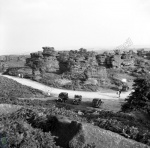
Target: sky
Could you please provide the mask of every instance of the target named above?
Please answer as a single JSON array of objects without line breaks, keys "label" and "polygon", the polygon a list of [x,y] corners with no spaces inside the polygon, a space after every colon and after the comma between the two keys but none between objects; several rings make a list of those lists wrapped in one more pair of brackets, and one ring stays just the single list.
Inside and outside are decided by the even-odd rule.
[{"label": "sky", "polygon": [[125,43],[128,38],[132,39],[133,46],[145,46],[150,45],[150,0],[0,0],[0,55],[7,54],[15,54],[28,53],[37,51],[41,51],[43,46],[48,46],[53,47],[57,50],[72,49],[79,49],[80,47],[87,48],[114,48],[119,46]]}]

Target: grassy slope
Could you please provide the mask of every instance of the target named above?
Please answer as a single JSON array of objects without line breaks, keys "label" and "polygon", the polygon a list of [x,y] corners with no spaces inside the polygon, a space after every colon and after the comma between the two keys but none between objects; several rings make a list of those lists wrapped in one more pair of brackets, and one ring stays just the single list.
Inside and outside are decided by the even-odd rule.
[{"label": "grassy slope", "polygon": [[6,78],[2,76],[0,76],[0,97],[8,97],[6,96],[15,97],[23,97],[21,98],[28,97],[41,97],[43,96],[42,92],[36,89],[34,89],[30,87],[24,86],[26,85],[21,85],[21,84],[13,80]]}]

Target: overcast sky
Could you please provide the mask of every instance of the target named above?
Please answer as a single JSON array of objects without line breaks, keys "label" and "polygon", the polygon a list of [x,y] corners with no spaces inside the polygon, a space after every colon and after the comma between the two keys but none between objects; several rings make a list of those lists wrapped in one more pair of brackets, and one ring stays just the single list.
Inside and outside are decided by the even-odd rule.
[{"label": "overcast sky", "polygon": [[11,54],[31,52],[42,50],[42,46],[51,46],[56,48],[54,49],[67,49],[72,48],[77,49],[81,47],[115,47],[120,45],[124,43],[128,37],[131,39],[134,45],[150,45],[150,0],[0,0],[0,55],[5,54]]}]

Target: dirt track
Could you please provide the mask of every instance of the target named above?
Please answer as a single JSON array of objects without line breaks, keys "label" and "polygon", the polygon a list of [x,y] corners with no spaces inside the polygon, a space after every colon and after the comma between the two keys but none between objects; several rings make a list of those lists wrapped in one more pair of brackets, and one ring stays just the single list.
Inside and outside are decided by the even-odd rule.
[{"label": "dirt track", "polygon": [[121,99],[125,99],[131,92],[132,91],[128,92],[124,92],[122,93],[120,98],[118,98],[118,96],[116,92],[116,91],[109,93],[93,92],[76,91],[71,90],[67,90],[63,89],[53,88],[37,82],[27,79],[21,78],[20,78],[6,75],[2,75],[4,76],[11,79],[15,80],[20,83],[27,86],[33,87],[33,88],[41,90],[47,93],[49,90],[50,92],[53,96],[59,96],[57,95],[61,92],[67,92],[70,98],[73,98],[75,94],[78,95],[82,95],[83,99],[83,101],[89,101],[94,98],[109,99],[116,100]]}]

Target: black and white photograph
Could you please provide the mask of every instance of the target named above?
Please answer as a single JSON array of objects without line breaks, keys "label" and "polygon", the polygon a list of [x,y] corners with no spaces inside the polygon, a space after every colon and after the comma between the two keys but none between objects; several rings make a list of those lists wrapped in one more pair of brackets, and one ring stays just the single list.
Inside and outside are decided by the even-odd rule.
[{"label": "black and white photograph", "polygon": [[150,0],[0,0],[0,148],[150,148]]}]

